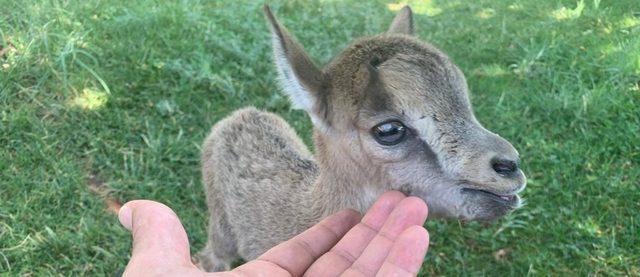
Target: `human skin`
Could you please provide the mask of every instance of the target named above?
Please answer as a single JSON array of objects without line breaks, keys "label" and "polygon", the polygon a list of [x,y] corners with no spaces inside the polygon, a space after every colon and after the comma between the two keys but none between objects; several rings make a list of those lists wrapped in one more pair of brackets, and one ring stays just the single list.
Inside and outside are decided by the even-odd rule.
[{"label": "human skin", "polygon": [[147,200],[137,200],[126,203],[119,212],[119,220],[124,227],[131,231],[133,239],[131,257],[123,276],[303,276],[415,276],[419,270],[427,250],[429,241],[428,232],[422,226],[427,216],[427,206],[420,198],[408,197],[397,191],[391,191],[381,195],[364,216],[352,210],[343,210],[328,217],[304,232],[274,247],[256,259],[227,272],[205,273],[192,264],[187,235],[177,215],[167,205]]}]

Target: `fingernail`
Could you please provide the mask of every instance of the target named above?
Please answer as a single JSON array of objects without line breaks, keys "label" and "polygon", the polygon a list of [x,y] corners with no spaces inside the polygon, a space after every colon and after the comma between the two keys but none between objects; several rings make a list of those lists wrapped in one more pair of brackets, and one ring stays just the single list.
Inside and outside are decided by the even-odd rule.
[{"label": "fingernail", "polygon": [[118,214],[118,218],[122,226],[127,229],[131,231],[132,227],[132,211],[130,207],[126,204],[125,205],[121,207]]}]

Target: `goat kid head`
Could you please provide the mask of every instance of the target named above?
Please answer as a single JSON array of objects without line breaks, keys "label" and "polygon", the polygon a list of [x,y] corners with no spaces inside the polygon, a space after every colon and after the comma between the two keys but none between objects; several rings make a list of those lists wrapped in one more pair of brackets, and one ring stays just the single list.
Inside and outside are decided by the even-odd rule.
[{"label": "goat kid head", "polygon": [[[366,185],[398,190],[423,198],[429,206],[431,216],[454,217],[469,220],[493,220],[520,206],[521,200],[517,194],[525,187],[525,176],[518,166],[519,154],[509,142],[484,128],[475,118],[469,100],[467,83],[461,70],[440,50],[415,38],[412,13],[410,7],[404,7],[397,15],[386,33],[357,40],[322,69],[318,68],[297,41],[275,18],[267,6],[264,10],[271,27],[275,64],[284,88],[295,108],[303,109],[309,114],[315,127],[316,151],[321,170],[336,171],[356,165],[359,172],[329,172],[333,174],[369,176]],[[364,178],[352,178],[355,183]]]}]

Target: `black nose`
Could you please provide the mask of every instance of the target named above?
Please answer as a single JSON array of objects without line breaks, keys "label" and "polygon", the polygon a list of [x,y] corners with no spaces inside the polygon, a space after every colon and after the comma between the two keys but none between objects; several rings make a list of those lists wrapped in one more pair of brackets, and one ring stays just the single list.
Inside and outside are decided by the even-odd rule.
[{"label": "black nose", "polygon": [[517,162],[509,160],[503,160],[497,159],[499,160],[494,160],[492,163],[492,167],[495,171],[496,172],[501,175],[510,175],[514,173],[518,168]]}]

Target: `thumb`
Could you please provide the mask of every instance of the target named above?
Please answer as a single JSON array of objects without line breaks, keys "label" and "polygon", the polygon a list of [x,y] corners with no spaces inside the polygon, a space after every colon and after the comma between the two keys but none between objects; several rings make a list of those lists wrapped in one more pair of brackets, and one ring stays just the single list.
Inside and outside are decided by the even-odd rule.
[{"label": "thumb", "polygon": [[126,203],[120,210],[118,216],[122,225],[132,232],[133,240],[132,255],[125,272],[132,274],[159,270],[164,271],[168,269],[183,266],[194,267],[191,262],[188,238],[186,233],[178,217],[170,208],[163,204],[154,201],[144,200],[137,200]]}]

